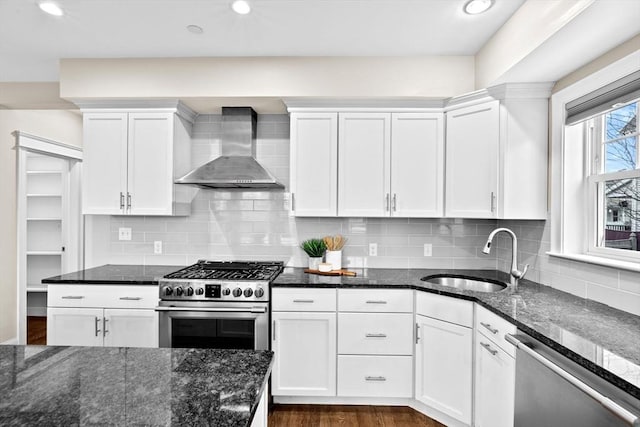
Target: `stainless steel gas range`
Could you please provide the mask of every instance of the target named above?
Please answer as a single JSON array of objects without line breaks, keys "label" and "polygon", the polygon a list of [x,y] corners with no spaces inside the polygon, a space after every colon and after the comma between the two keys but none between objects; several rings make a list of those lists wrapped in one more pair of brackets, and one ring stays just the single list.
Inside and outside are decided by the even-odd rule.
[{"label": "stainless steel gas range", "polygon": [[269,284],[283,269],[283,262],[223,261],[210,261],[202,260],[195,264],[184,268],[158,279],[160,303],[156,309],[159,313],[159,341],[161,347],[229,348],[242,349],[269,349]]}]

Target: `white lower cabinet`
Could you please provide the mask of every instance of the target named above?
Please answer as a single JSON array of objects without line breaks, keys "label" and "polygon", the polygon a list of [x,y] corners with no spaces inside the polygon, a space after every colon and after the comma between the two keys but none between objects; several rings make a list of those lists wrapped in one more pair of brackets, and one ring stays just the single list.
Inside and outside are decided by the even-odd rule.
[{"label": "white lower cabinet", "polygon": [[[416,311],[417,338],[415,359],[415,399],[420,402],[466,425],[472,425],[472,389],[473,347],[472,343],[473,333],[473,303],[432,294],[418,293]],[[439,311],[447,312],[458,318],[457,310],[469,312],[472,316],[461,316],[470,319],[468,323],[458,324],[424,315],[432,313],[427,309],[435,305]]]},{"label": "white lower cabinet", "polygon": [[515,326],[478,305],[476,312],[475,353],[474,419],[476,427],[513,427],[514,423],[515,366],[515,352],[513,346],[504,341],[504,334],[513,334],[517,331]]},{"label": "white lower cabinet", "polygon": [[159,328],[157,312],[154,310],[158,300],[157,287],[151,286],[88,285],[74,284],[50,284],[47,313],[47,345],[107,346],[122,347],[158,347]]},{"label": "white lower cabinet", "polygon": [[274,288],[272,292],[272,320],[271,343],[275,358],[272,374],[272,396],[336,396],[336,289],[294,288]]},{"label": "white lower cabinet", "polygon": [[349,397],[389,397],[408,398],[412,397],[412,375],[413,363],[411,356],[400,356],[338,355],[338,395]]}]

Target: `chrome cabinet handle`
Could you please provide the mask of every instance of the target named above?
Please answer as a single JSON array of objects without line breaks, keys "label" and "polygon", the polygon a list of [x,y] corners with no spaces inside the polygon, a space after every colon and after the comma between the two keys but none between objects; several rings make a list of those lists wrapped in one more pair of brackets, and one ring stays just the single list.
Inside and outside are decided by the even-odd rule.
[{"label": "chrome cabinet handle", "polygon": [[66,296],[63,296],[60,298],[65,299],[71,299],[75,300],[82,299],[85,297],[83,296],[79,296],[70,295]]},{"label": "chrome cabinet handle", "polygon": [[107,322],[110,320],[105,317],[104,319],[103,317],[103,337],[107,336],[106,335],[109,331],[107,329]]},{"label": "chrome cabinet handle", "polygon": [[95,336],[98,337],[101,330],[99,328],[99,324],[101,320],[101,318],[95,317]]},{"label": "chrome cabinet handle", "polygon": [[120,209],[123,210],[124,210],[125,205],[124,200],[124,196],[123,192],[120,192]]},{"label": "chrome cabinet handle", "polygon": [[294,299],[293,302],[296,303],[314,303],[314,300],[310,299]]},{"label": "chrome cabinet handle", "polygon": [[387,301],[383,300],[368,300],[367,299],[366,304],[387,304]]},{"label": "chrome cabinet handle", "polygon": [[385,211],[389,211],[390,207],[390,194],[388,193],[386,193],[385,200]]},{"label": "chrome cabinet handle", "polygon": [[486,343],[480,342],[480,345],[483,347],[493,355],[495,356],[498,352],[497,350],[492,349],[490,345]]},{"label": "chrome cabinet handle", "polygon": [[415,343],[418,344],[419,342],[419,329],[420,327],[418,323],[416,323],[415,326]]},{"label": "chrome cabinet handle", "polygon": [[273,320],[272,325],[272,340],[275,341],[276,339],[276,322],[277,321]]},{"label": "chrome cabinet handle", "polygon": [[497,329],[491,327],[491,325],[487,323],[481,322],[480,323],[480,324],[491,332],[491,333],[496,334],[499,332]]},{"label": "chrome cabinet handle", "polygon": [[392,208],[395,213],[397,210],[397,195],[395,192],[393,195],[392,204]]},{"label": "chrome cabinet handle", "polygon": [[295,193],[291,193],[291,210],[294,211],[295,211]]},{"label": "chrome cabinet handle", "polygon": [[132,204],[132,198],[130,193],[128,191],[127,194],[127,210],[131,210]]},{"label": "chrome cabinet handle", "polygon": [[365,376],[365,380],[368,381],[386,381],[386,378],[382,376]]},{"label": "chrome cabinet handle", "polygon": [[124,296],[126,297],[122,297],[118,298],[121,300],[132,301],[137,301],[142,299],[142,297],[128,297]]},{"label": "chrome cabinet handle", "polygon": [[386,338],[387,336],[386,334],[382,333],[369,333],[365,334],[365,337],[370,338]]},{"label": "chrome cabinet handle", "polygon": [[495,193],[493,192],[492,191],[490,196],[491,198],[491,212],[494,212],[495,210]]}]

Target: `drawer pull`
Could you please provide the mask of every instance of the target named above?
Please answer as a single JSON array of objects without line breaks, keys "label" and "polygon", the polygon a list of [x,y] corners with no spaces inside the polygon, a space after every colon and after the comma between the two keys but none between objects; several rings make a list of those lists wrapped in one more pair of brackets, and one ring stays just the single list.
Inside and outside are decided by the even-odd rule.
[{"label": "drawer pull", "polygon": [[104,338],[109,331],[107,329],[107,323],[110,320],[105,317],[103,320],[103,336]]},{"label": "drawer pull", "polygon": [[490,324],[482,322],[480,322],[480,324],[491,332],[491,333],[496,334],[499,332],[498,329],[492,328],[492,326]]},{"label": "drawer pull", "polygon": [[314,303],[314,300],[312,299],[294,299],[293,302],[296,303]]},{"label": "drawer pull", "polygon": [[75,300],[82,299],[85,297],[83,296],[79,296],[70,295],[66,296],[63,296],[60,298],[65,299],[71,299]]},{"label": "drawer pull", "polygon": [[365,336],[368,338],[386,338],[387,336],[386,334],[382,333],[367,333]]},{"label": "drawer pull", "polygon": [[142,299],[142,297],[121,297],[118,299],[122,300],[131,301],[137,301]]},{"label": "drawer pull", "polygon": [[498,352],[497,350],[492,349],[490,345],[486,343],[480,342],[480,345],[483,347],[493,355],[495,356]]},{"label": "drawer pull", "polygon": [[99,317],[95,317],[95,336],[98,337],[101,330],[99,328],[99,324],[101,320]]},{"label": "drawer pull", "polygon": [[387,304],[387,301],[381,300],[367,300],[366,303],[369,304]]},{"label": "drawer pull", "polygon": [[380,382],[382,381],[386,381],[386,378],[382,376],[366,376],[365,379],[367,381],[376,381]]}]

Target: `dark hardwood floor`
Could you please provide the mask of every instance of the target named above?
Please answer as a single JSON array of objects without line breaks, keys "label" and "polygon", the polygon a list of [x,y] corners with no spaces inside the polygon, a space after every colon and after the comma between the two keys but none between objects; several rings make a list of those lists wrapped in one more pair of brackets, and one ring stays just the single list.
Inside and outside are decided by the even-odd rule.
[{"label": "dark hardwood floor", "polygon": [[445,426],[427,417],[408,407],[375,406],[320,405],[288,405],[274,404],[268,420],[270,427],[301,426],[308,427],[330,427],[334,426],[357,427],[442,427]]},{"label": "dark hardwood floor", "polygon": [[27,344],[34,345],[46,345],[46,317],[41,317],[27,316]]}]

